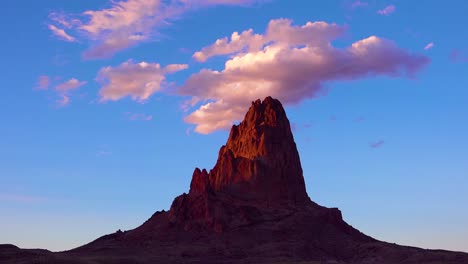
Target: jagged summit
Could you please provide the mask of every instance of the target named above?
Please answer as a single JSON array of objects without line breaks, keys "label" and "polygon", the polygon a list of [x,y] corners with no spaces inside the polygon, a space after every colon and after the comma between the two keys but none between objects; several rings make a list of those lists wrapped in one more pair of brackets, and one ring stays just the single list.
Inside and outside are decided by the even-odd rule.
[{"label": "jagged summit", "polygon": [[346,223],[338,209],[319,206],[308,198],[305,188],[299,156],[285,111],[278,100],[268,97],[263,101],[254,101],[243,121],[232,129],[226,145],[221,147],[216,165],[211,171],[195,169],[188,194],[183,194],[175,198],[169,211],[158,211],[142,225],[132,230],[106,235],[88,244],[70,251],[54,253],[41,250],[22,250],[12,246],[0,246],[0,263],[90,264],[95,263],[107,264],[126,263],[148,264],[157,263],[195,263],[199,264],[240,263],[297,263],[374,264],[468,264],[468,254],[443,251],[433,251],[401,246],[378,241],[362,233]]},{"label": "jagged summit", "polygon": [[263,102],[259,100],[253,102],[243,121],[238,125],[232,127],[229,138],[225,146],[221,147],[216,165],[209,173],[205,170],[196,169],[193,176],[190,190],[191,194],[199,194],[209,190],[226,192],[239,197],[279,204],[283,203],[300,204],[309,200],[306,192],[300,160],[291,130],[289,121],[281,104],[278,100],[268,97]]}]

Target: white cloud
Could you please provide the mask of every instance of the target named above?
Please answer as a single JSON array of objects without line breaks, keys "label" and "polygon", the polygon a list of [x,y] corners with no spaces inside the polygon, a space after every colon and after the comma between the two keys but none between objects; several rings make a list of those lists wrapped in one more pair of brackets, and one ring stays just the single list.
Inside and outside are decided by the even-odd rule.
[{"label": "white cloud", "polygon": [[428,43],[424,48],[424,50],[429,50],[433,48],[434,47],[434,43],[432,42]]},{"label": "white cloud", "polygon": [[110,100],[115,101],[128,96],[137,101],[145,101],[153,94],[161,90],[162,87],[165,83],[165,75],[186,69],[189,66],[185,64],[173,64],[162,67],[157,63],[149,63],[145,62],[135,63],[130,60],[116,67],[107,66],[101,69],[98,74],[97,81],[103,85],[99,93],[101,97],[101,101],[106,101]]},{"label": "white cloud", "polygon": [[229,128],[233,122],[241,119],[251,101],[268,96],[272,96],[287,104],[294,104],[309,98],[320,96],[323,92],[323,84],[328,81],[353,80],[379,75],[384,75],[393,77],[406,76],[411,77],[430,61],[427,57],[412,54],[398,47],[392,41],[373,36],[354,42],[351,46],[344,48],[333,47],[332,41],[344,34],[347,28],[323,22],[309,22],[301,26],[293,26],[290,20],[271,20],[264,35],[254,34],[252,30],[245,31],[240,34],[234,33],[230,39],[224,38],[194,54],[195,58],[202,62],[215,55],[231,55],[222,71],[204,69],[190,77],[179,91],[180,94],[192,97],[190,105],[202,101],[202,106],[187,116],[184,121],[197,125],[195,130],[200,133],[210,133],[216,130]]}]

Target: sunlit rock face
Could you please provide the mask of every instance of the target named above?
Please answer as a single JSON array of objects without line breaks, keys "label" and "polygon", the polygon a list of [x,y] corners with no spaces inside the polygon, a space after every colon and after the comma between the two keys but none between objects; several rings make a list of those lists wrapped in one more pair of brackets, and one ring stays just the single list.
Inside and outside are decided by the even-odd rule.
[{"label": "sunlit rock face", "polygon": [[325,208],[311,201],[306,193],[300,160],[285,111],[278,100],[268,97],[263,101],[254,101],[240,125],[233,126],[226,145],[221,147],[216,165],[211,171],[195,169],[189,191],[175,198],[169,211],[157,212],[139,227],[128,231],[117,231],[71,251],[55,253],[42,250],[22,250],[12,246],[0,246],[0,263],[18,263],[31,264],[36,263],[59,264],[67,263],[82,264],[100,263],[105,264],[128,263],[148,264],[159,263],[197,263],[201,264],[238,263],[327,263],[350,264],[468,264],[468,254],[443,251],[433,251],[401,246],[378,241],[362,233],[345,222],[338,208]]},{"label": "sunlit rock face", "polygon": [[306,192],[299,155],[292,135],[289,121],[281,104],[278,100],[268,97],[263,102],[259,100],[253,102],[243,121],[239,124],[232,127],[227,144],[221,147],[216,165],[209,173],[205,170],[195,169],[193,174],[189,193],[176,198],[170,210],[170,220],[178,225],[182,225],[185,230],[208,228],[217,232],[221,232],[240,226],[255,223],[267,217],[269,210],[286,210],[312,204]]},{"label": "sunlit rock face", "polygon": [[229,193],[240,198],[257,200],[259,202],[263,201],[272,204],[301,204],[309,200],[306,192],[300,160],[290,127],[290,123],[280,102],[268,96],[263,102],[259,100],[253,102],[243,121],[238,125],[233,126],[228,140],[225,146],[221,147],[217,163],[209,174],[196,170],[193,177],[190,193],[203,193],[209,190]]}]

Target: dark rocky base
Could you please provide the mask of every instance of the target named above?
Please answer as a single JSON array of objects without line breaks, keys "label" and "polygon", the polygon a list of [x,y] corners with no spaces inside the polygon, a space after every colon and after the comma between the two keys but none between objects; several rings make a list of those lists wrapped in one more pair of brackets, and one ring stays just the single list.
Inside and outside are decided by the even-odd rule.
[{"label": "dark rocky base", "polygon": [[351,264],[468,264],[468,253],[426,250],[381,242],[363,234],[346,223],[338,209],[321,207],[310,200],[306,192],[300,159],[285,111],[278,100],[269,97],[262,101],[253,102],[243,122],[232,128],[228,141],[220,150],[217,163],[211,171],[196,169],[193,175],[189,193],[176,197],[169,212],[157,212],[141,226],[133,230],[106,235],[86,245],[70,251],[55,253],[44,250],[23,250],[11,245],[0,245],[0,264],[100,264],[211,263],[287,263],[316,264],[320,263]]}]

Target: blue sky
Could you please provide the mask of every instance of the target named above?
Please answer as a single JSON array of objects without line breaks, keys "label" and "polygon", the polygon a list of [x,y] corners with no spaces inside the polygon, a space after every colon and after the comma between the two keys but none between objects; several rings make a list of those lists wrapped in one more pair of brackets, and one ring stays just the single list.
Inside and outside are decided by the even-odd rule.
[{"label": "blue sky", "polygon": [[[302,162],[308,193],[313,200],[325,206],[341,208],[346,221],[363,232],[382,240],[421,247],[468,251],[468,211],[464,209],[468,200],[468,126],[465,120],[468,113],[468,36],[466,31],[468,4],[462,0],[442,4],[438,1],[293,1],[193,0],[175,1],[139,0],[124,1],[43,1],[11,1],[5,4],[0,26],[5,36],[2,40],[2,81],[0,140],[0,243],[12,243],[25,248],[37,247],[58,250],[70,249],[118,229],[131,229],[142,223],[157,210],[168,209],[174,197],[188,190],[194,167],[210,168],[215,164],[219,148],[227,138],[227,128],[242,117],[251,100],[271,94],[284,102],[293,127]],[[231,34],[253,29],[236,40]]]}]

